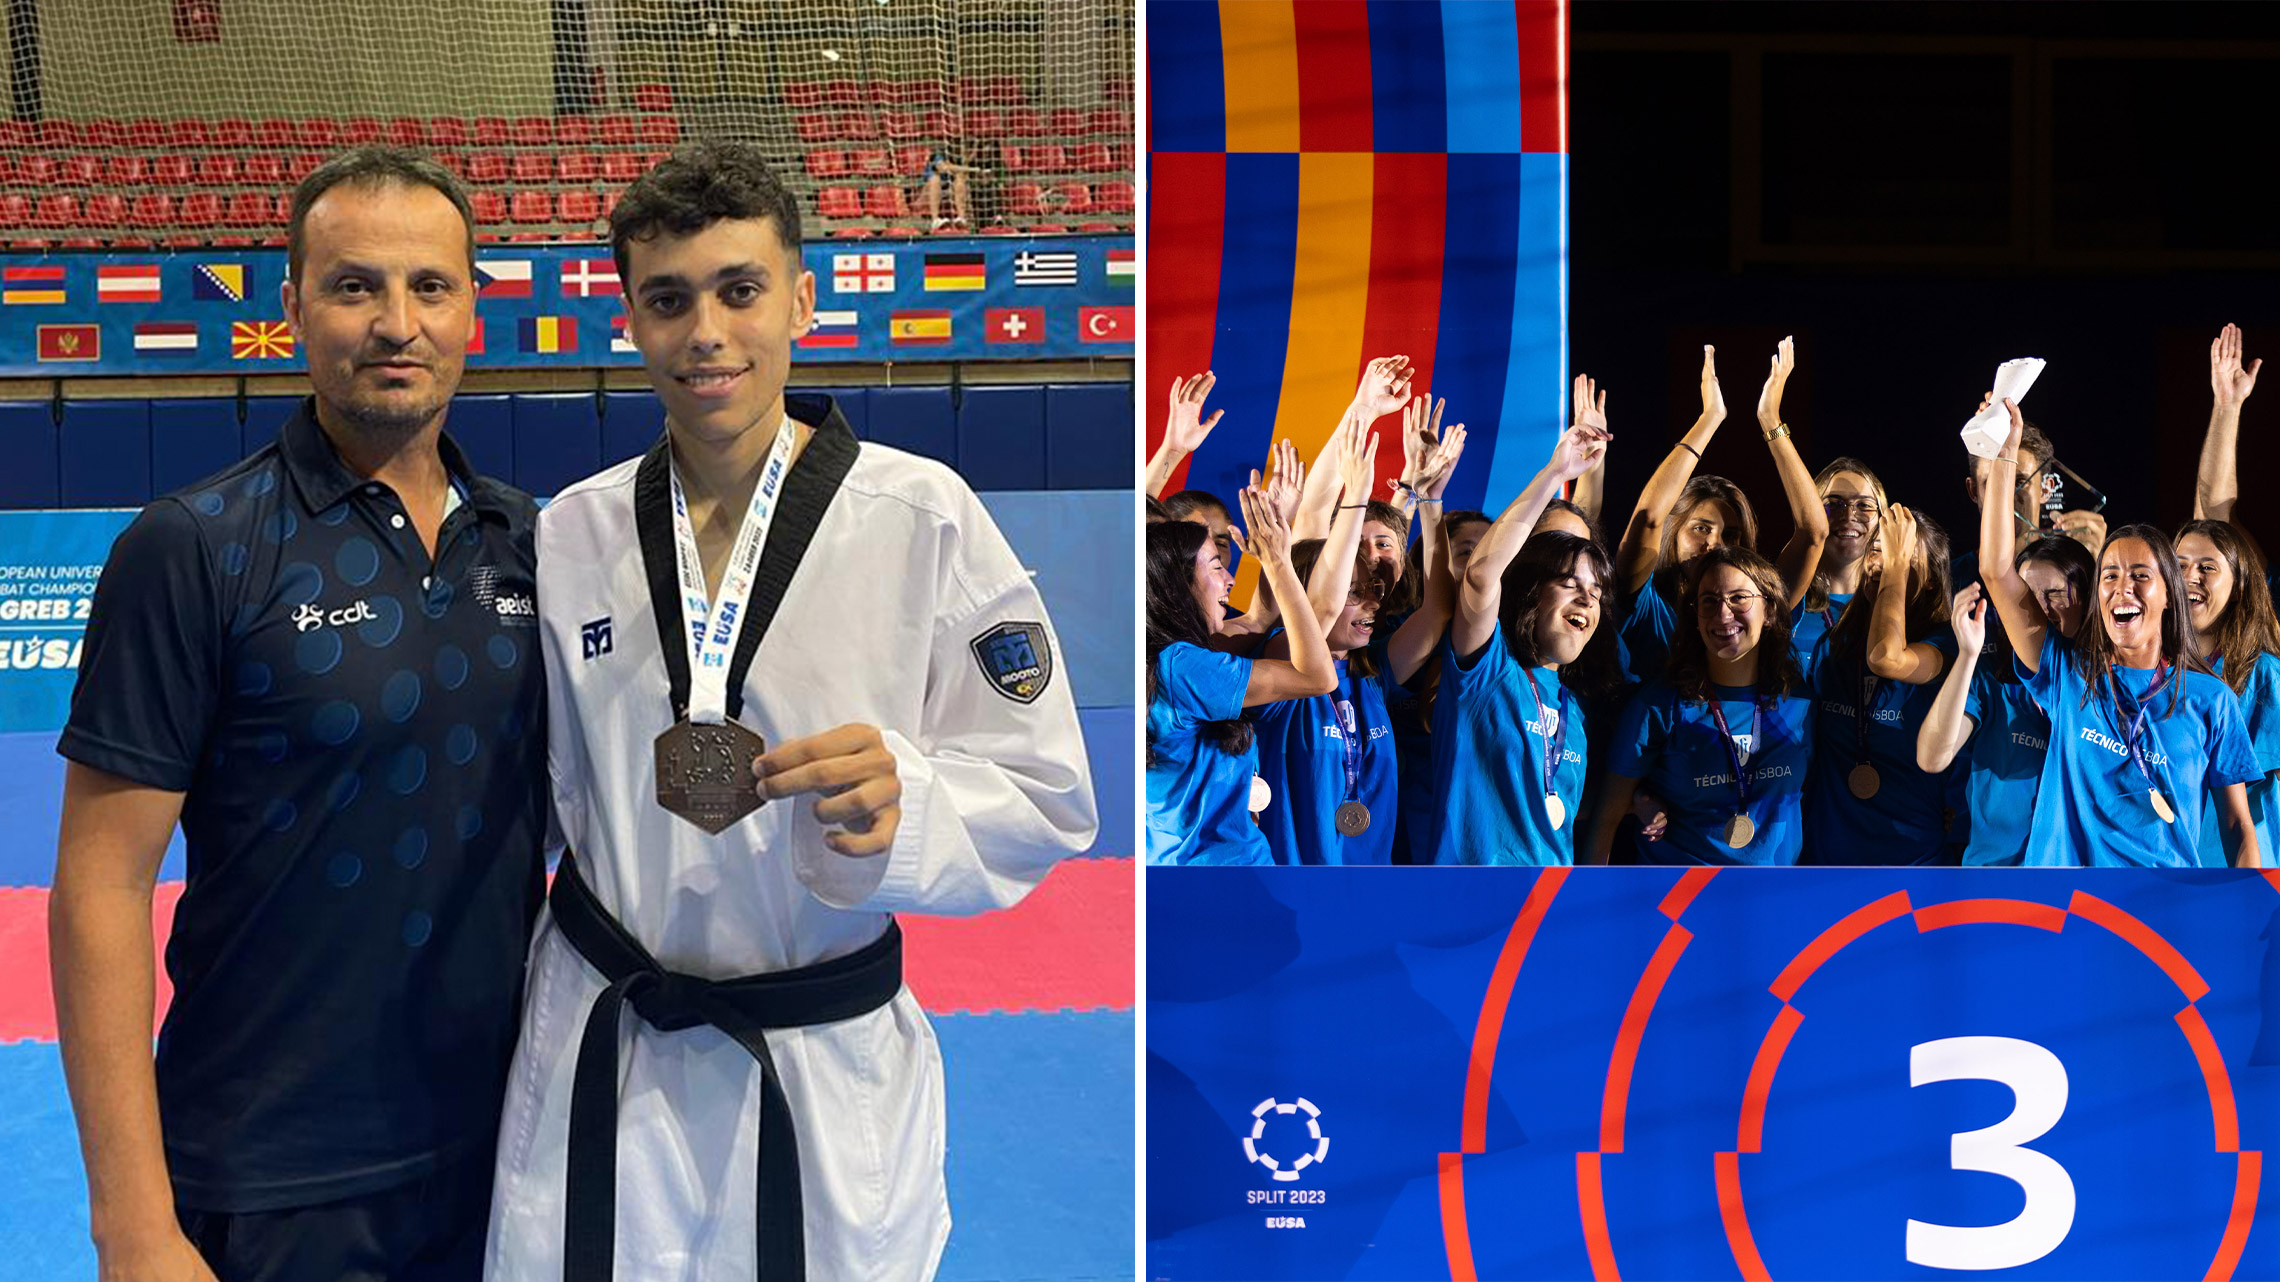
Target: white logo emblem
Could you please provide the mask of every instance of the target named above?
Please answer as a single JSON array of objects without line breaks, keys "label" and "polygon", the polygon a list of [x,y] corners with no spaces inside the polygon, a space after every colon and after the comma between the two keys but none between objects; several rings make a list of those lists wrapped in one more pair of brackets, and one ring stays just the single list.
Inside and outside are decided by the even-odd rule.
[{"label": "white logo emblem", "polygon": [[[1265,1166],[1276,1181],[1292,1181],[1299,1178],[1299,1172],[1312,1164],[1326,1160],[1329,1141],[1319,1124],[1320,1110],[1303,1097],[1285,1105],[1270,1096],[1253,1109],[1254,1124],[1249,1135],[1244,1138],[1243,1145],[1248,1161]],[[1258,1140],[1263,1137],[1268,1113],[1293,1114],[1302,1111],[1307,1115],[1307,1132],[1315,1141],[1314,1151],[1299,1156],[1286,1168],[1274,1156],[1259,1149]]]},{"label": "white logo emblem", "polygon": [[327,612],[312,603],[305,603],[295,609],[290,618],[298,632],[306,632],[325,625],[337,627],[372,621],[377,617],[367,602],[361,599],[344,608]]},{"label": "white logo emblem", "polygon": [[312,604],[305,603],[296,609],[291,617],[297,631],[305,632],[320,626],[323,621],[323,612]]}]

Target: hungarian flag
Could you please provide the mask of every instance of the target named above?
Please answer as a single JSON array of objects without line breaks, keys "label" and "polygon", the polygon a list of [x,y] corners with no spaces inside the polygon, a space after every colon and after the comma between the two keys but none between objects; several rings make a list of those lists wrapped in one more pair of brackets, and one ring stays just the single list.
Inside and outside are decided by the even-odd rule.
[{"label": "hungarian flag", "polygon": [[1106,278],[1109,285],[1133,286],[1135,280],[1136,268],[1134,251],[1129,249],[1112,249],[1106,252]]},{"label": "hungarian flag", "polygon": [[93,362],[101,359],[101,327],[95,324],[72,324],[68,325],[42,325],[37,327],[37,360],[42,362],[61,361]]}]

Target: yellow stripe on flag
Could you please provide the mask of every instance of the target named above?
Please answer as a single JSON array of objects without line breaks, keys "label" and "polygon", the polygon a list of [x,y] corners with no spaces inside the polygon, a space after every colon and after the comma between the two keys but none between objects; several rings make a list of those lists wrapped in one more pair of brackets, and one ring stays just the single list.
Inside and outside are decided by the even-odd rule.
[{"label": "yellow stripe on flag", "polygon": [[1292,0],[1245,0],[1219,4],[1226,104],[1226,151],[1231,152],[1296,152],[1300,145],[1300,98]]}]

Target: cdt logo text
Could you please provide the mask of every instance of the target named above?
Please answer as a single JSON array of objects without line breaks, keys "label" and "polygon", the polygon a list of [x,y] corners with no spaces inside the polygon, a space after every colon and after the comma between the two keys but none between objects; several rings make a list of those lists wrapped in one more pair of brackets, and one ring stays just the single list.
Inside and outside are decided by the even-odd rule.
[{"label": "cdt logo text", "polygon": [[[1252,1110],[1253,1125],[1242,1143],[1248,1161],[1267,1169],[1276,1182],[1298,1181],[1306,1168],[1326,1160],[1330,1141],[1320,1125],[1321,1110],[1303,1096],[1285,1104],[1270,1096]],[[1278,1159],[1263,1146],[1270,1120],[1279,1116],[1295,1117],[1302,1112],[1306,1116],[1305,1131],[1311,1146],[1291,1160]],[[1294,1206],[1303,1204],[1322,1205],[1327,1201],[1323,1189],[1249,1189],[1246,1199],[1250,1205]],[[1295,1214],[1271,1214],[1265,1217],[1265,1228],[1306,1228],[1303,1217]]]},{"label": "cdt logo text", "polygon": [[328,612],[312,603],[305,603],[295,609],[291,616],[296,631],[304,633],[323,626],[342,627],[374,620],[376,616],[366,600],[359,599],[348,606]]}]

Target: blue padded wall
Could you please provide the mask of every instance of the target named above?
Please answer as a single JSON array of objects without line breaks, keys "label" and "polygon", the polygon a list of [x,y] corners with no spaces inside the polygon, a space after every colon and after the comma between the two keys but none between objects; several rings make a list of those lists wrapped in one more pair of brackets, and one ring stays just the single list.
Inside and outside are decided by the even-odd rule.
[{"label": "blue padded wall", "polygon": [[150,489],[153,494],[163,494],[187,487],[238,462],[243,455],[243,431],[235,398],[215,397],[152,402]]},{"label": "blue padded wall", "polygon": [[0,402],[0,461],[0,508],[54,508],[59,502],[58,458],[59,435],[50,404],[38,401],[22,402]]},{"label": "blue padded wall", "polygon": [[139,506],[152,496],[151,402],[142,400],[66,401],[59,439],[60,506],[66,508],[125,507]]},{"label": "blue padded wall", "polygon": [[511,399],[513,462],[511,474],[520,488],[535,494],[555,494],[575,481],[601,470],[603,463],[601,425],[592,393],[515,395]]},{"label": "blue padded wall", "polygon": [[1046,488],[1044,388],[1023,386],[967,388],[958,431],[958,468],[975,490],[1033,490]]},{"label": "blue padded wall", "polygon": [[1080,384],[1044,387],[1046,442],[1046,488],[1057,490],[1084,489],[1133,489],[1135,484],[1134,401],[1130,384]]}]

